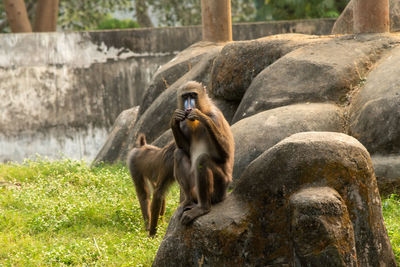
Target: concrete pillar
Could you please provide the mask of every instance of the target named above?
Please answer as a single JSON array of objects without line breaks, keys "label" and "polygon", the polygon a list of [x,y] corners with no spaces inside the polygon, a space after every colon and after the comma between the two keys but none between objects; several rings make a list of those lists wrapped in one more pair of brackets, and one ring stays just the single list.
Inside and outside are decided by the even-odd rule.
[{"label": "concrete pillar", "polygon": [[230,0],[201,0],[202,12],[202,37],[203,41],[220,42],[225,42],[232,41],[232,33],[231,10],[231,5]]},{"label": "concrete pillar", "polygon": [[389,0],[354,0],[354,4],[353,13],[354,23],[353,25],[354,29],[354,33],[370,33],[387,32],[390,30],[389,15]]}]

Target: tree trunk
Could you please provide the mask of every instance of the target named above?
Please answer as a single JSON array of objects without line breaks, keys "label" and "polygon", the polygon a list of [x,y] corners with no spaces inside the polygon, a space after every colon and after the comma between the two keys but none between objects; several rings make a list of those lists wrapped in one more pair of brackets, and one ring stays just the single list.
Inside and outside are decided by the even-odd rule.
[{"label": "tree trunk", "polygon": [[7,16],[8,22],[12,31],[12,32],[16,33],[25,32],[32,32],[32,28],[28,17],[26,7],[24,1],[25,0],[4,0],[4,5]]},{"label": "tree trunk", "polygon": [[230,0],[201,0],[202,10],[202,33],[204,41],[219,42],[225,42],[232,41],[232,30],[231,13],[231,9]]},{"label": "tree trunk", "polygon": [[57,22],[59,5],[59,0],[38,0],[38,1],[36,9],[34,29],[35,32],[49,32],[56,31]]},{"label": "tree trunk", "polygon": [[354,28],[354,33],[369,33],[388,32],[390,27],[389,20],[389,0],[354,0],[353,16],[354,22],[353,26]]},{"label": "tree trunk", "polygon": [[144,0],[137,0],[135,1],[136,19],[140,27],[154,27],[153,24],[150,19],[147,12],[147,8],[146,1]]}]

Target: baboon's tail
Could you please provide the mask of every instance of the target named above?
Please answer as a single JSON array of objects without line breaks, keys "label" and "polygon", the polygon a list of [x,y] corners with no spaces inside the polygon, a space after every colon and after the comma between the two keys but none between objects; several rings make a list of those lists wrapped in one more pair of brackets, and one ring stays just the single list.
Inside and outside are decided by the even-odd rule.
[{"label": "baboon's tail", "polygon": [[138,136],[136,143],[136,147],[141,147],[145,145],[146,145],[146,138],[144,134],[140,133]]}]

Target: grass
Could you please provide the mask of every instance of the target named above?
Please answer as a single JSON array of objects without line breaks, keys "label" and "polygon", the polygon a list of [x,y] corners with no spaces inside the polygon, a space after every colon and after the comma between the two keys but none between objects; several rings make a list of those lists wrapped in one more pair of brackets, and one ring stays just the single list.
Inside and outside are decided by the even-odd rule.
[{"label": "grass", "polygon": [[160,224],[157,236],[149,239],[143,225],[139,204],[136,198],[133,184],[126,168],[122,166],[104,166],[91,169],[85,162],[66,160],[51,162],[45,160],[27,161],[22,164],[0,164],[0,232],[0,266],[87,265],[140,266],[150,266],[166,229],[170,217],[178,204],[179,192],[177,185],[172,189],[168,197],[165,222]]},{"label": "grass", "polygon": [[386,226],[391,243],[396,259],[397,265],[400,265],[400,196],[394,194],[382,200],[383,214]]},{"label": "grass", "polygon": [[[179,193],[178,187],[174,186],[168,196],[166,214],[164,222],[160,222],[157,236],[153,239],[148,237],[143,225],[140,209],[133,184],[126,168],[122,166],[103,166],[91,168],[83,161],[64,160],[52,162],[40,159],[36,161],[26,161],[22,164],[9,163],[0,165],[0,266],[88,265],[105,266],[150,266],[167,227],[167,222],[178,205]],[[393,195],[382,200],[384,217],[398,265],[400,263],[400,196]]]}]

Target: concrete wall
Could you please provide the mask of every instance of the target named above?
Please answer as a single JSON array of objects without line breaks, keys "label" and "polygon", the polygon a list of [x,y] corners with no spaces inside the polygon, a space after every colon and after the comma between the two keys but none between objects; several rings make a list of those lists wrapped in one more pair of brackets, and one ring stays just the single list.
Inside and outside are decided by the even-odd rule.
[{"label": "concrete wall", "polygon": [[[65,156],[76,159],[92,160],[104,142],[115,119],[121,111],[139,104],[145,88],[149,85],[152,76],[159,66],[169,61],[180,51],[201,39],[201,27],[177,27],[170,28],[64,33],[5,34],[0,37],[0,161],[19,161],[38,154],[52,158]],[[335,20],[308,20],[265,23],[237,24],[233,28],[234,40],[249,40],[273,34],[293,32],[312,34],[328,34]]]}]

